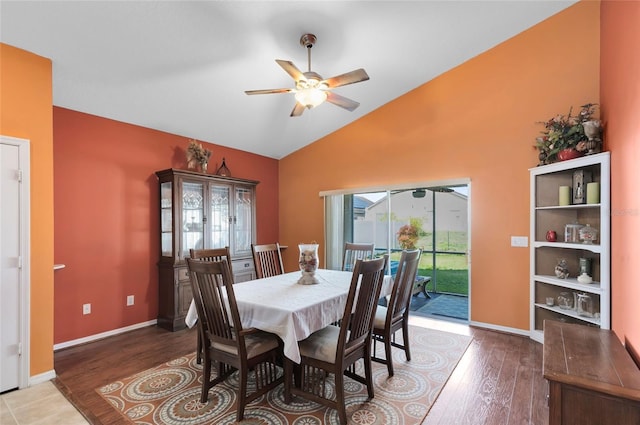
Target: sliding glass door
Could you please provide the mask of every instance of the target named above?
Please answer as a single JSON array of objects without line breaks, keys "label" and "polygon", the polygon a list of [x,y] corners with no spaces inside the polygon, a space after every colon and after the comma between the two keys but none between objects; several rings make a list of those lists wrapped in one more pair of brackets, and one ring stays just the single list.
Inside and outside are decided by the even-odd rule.
[{"label": "sliding glass door", "polygon": [[[469,293],[469,188],[467,183],[443,185],[356,192],[325,197],[341,201],[333,206],[342,212],[327,210],[327,239],[333,233],[333,246],[327,248],[341,253],[344,242],[374,243],[378,255],[387,253],[391,256],[390,271],[394,275],[401,250],[420,248],[422,253],[418,274],[428,279],[427,289],[430,294],[451,294],[467,297]],[[326,265],[336,269],[337,263]],[[335,220],[341,220],[341,225],[337,226]]]}]

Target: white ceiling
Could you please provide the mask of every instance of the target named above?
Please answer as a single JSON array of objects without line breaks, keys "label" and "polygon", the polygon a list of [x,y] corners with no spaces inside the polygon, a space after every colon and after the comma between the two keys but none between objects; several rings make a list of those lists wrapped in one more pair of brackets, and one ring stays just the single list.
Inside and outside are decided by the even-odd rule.
[{"label": "white ceiling", "polygon": [[[51,59],[53,64],[53,93],[54,105],[279,159],[344,126],[441,74],[573,4],[575,0],[447,1],[123,1],[2,1],[0,5],[0,41]],[[307,70],[307,53],[298,41],[303,33],[313,33],[319,38],[312,50],[312,69],[326,78],[364,67],[371,80],[338,88],[334,92],[362,103],[353,113],[326,102],[294,119],[289,116],[294,104],[293,94],[244,95],[244,90],[294,87],[293,79],[275,63],[275,59],[291,60],[302,72]]]}]

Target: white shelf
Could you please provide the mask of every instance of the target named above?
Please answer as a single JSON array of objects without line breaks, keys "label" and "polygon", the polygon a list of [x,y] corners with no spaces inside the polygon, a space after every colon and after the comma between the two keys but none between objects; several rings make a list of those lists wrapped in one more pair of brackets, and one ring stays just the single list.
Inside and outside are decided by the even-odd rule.
[{"label": "white shelf", "polygon": [[[604,152],[572,160],[559,162],[530,169],[530,337],[534,340],[543,343],[542,321],[549,320],[565,319],[609,330],[611,325],[610,242],[610,153]],[[567,185],[571,186],[574,172],[582,170],[590,172],[593,180],[600,183],[600,204],[555,205],[558,201],[558,187]],[[563,229],[565,225],[572,222],[587,223],[599,230],[598,239],[594,244],[554,242],[545,241],[542,230],[551,229]],[[594,312],[600,312],[599,318],[579,316],[575,309],[561,309],[558,305],[551,306],[537,302],[548,297],[556,297],[561,292],[567,292],[593,294]],[[592,262],[592,271],[599,280],[588,284],[579,283],[575,277],[562,279],[552,275],[558,258],[566,258],[571,272],[575,276],[580,257],[590,258]],[[537,274],[541,272],[552,274]]]},{"label": "white shelf", "polygon": [[552,248],[563,248],[577,250],[584,250],[589,251],[595,253],[602,253],[603,250],[601,245],[597,244],[571,243],[561,242],[535,241],[532,243],[532,247],[537,248],[549,247]]},{"label": "white shelf", "polygon": [[578,315],[575,309],[563,309],[557,306],[548,306],[545,304],[540,303],[536,303],[534,307],[541,308],[547,310],[573,318],[579,320],[600,326],[601,322],[600,319]]},{"label": "white shelf", "polygon": [[579,204],[563,206],[556,205],[552,206],[538,206],[534,209],[539,210],[570,210],[583,209],[587,209],[594,208],[592,209],[600,208],[600,204],[599,203],[597,204]]},{"label": "white shelf", "polygon": [[589,284],[579,283],[576,278],[561,279],[554,276],[546,275],[534,275],[533,277],[534,281],[554,285],[559,287],[597,294],[600,294],[604,292],[601,283],[595,281]]}]

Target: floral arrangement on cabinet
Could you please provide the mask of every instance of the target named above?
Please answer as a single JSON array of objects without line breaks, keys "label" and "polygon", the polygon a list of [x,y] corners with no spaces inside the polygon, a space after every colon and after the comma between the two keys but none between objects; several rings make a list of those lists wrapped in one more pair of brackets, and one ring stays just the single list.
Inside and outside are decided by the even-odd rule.
[{"label": "floral arrangement on cabinet", "polygon": [[601,138],[602,128],[601,120],[593,118],[598,105],[593,103],[589,103],[581,106],[580,112],[573,116],[571,107],[567,115],[557,115],[546,121],[538,123],[545,125],[541,136],[537,137],[535,146],[539,151],[539,165],[542,165],[574,158],[589,154],[601,152],[602,142]]},{"label": "floral arrangement on cabinet", "polygon": [[193,139],[190,139],[190,142],[186,152],[187,163],[188,169],[195,169],[199,165],[202,172],[206,172],[208,163],[211,156],[211,151],[203,147],[202,144]]}]

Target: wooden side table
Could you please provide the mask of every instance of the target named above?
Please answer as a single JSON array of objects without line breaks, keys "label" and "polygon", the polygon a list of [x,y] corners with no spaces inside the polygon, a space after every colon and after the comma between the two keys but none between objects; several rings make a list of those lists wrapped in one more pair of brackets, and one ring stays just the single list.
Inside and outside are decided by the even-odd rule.
[{"label": "wooden side table", "polygon": [[549,382],[549,425],[605,425],[640,424],[640,371],[613,331],[588,326],[545,320],[544,328],[543,375]]}]

